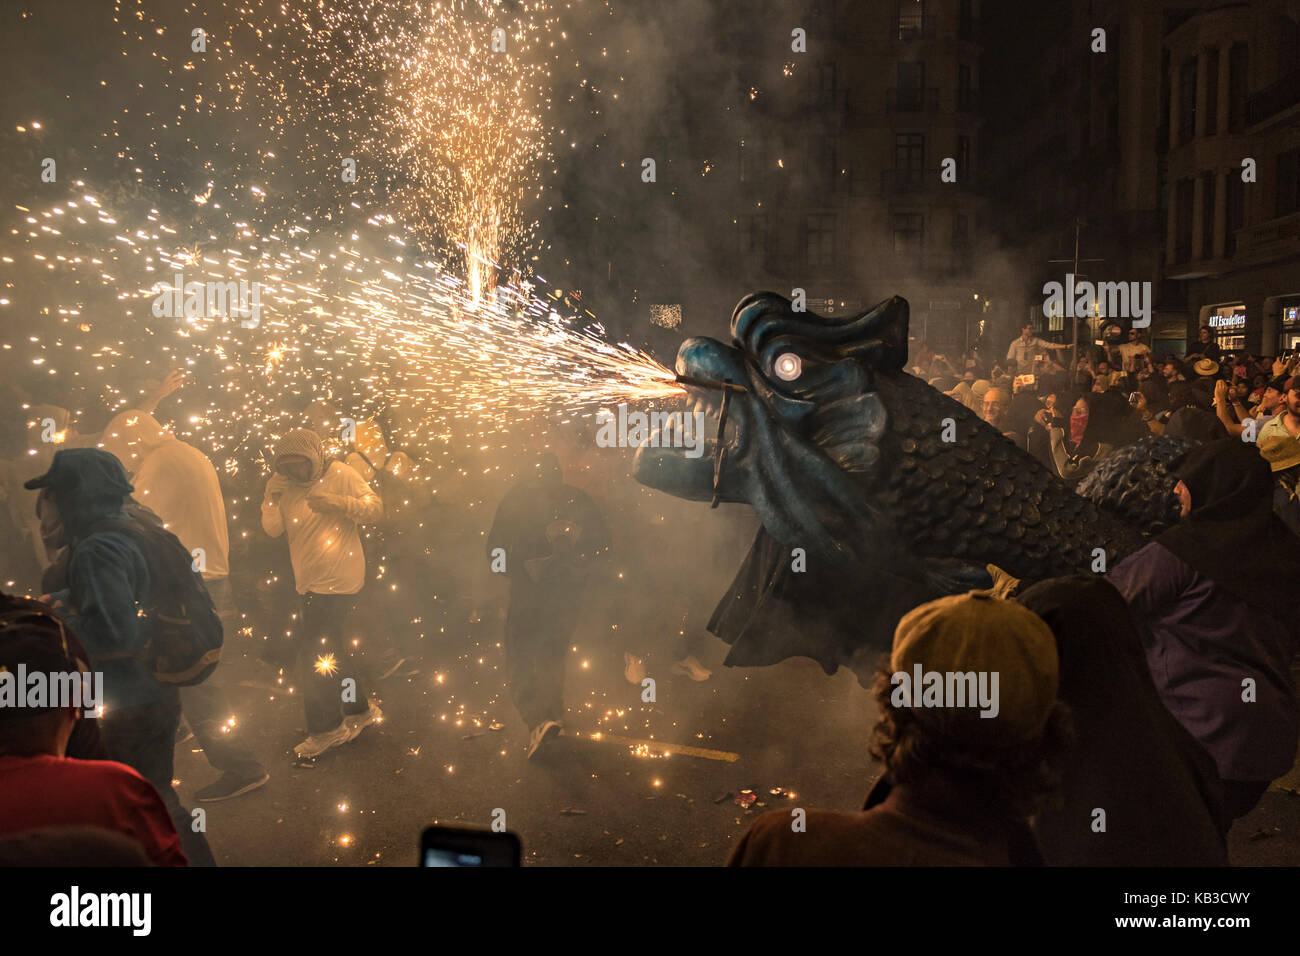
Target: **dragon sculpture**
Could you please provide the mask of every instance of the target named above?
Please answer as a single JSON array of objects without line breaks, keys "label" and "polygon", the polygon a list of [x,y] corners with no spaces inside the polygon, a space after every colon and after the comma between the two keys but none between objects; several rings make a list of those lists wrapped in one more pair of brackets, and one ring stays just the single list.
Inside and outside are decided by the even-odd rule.
[{"label": "dragon sculpture", "polygon": [[792,656],[812,657],[829,673],[848,665],[866,682],[902,613],[935,597],[993,584],[989,564],[1024,582],[1102,570],[1143,545],[1143,533],[1176,518],[1177,506],[1166,464],[1187,446],[1181,439],[1148,439],[1075,490],[961,404],[904,371],[908,339],[908,303],[896,296],[859,315],[833,318],[794,310],[789,299],[765,291],[741,299],[731,318],[732,345],[707,338],[689,338],[679,349],[675,367],[693,408],[711,413],[717,438],[704,456],[689,457],[664,434],[637,449],[633,473],[641,484],[690,500],[750,504],[763,525],[731,588],[712,617],[710,630],[732,645],[727,664],[745,666],[767,665]]}]

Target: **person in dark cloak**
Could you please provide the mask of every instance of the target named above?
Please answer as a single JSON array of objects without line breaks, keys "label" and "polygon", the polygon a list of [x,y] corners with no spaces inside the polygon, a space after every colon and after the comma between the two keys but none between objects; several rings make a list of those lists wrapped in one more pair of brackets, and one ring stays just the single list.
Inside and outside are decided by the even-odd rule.
[{"label": "person in dark cloak", "polygon": [[1098,576],[1084,575],[1048,579],[1026,588],[1016,600],[1043,619],[1055,636],[1059,665],[1059,699],[1069,707],[1074,738],[1062,761],[1061,802],[1045,806],[1033,820],[1039,848],[1046,865],[1129,866],[1206,866],[1227,864],[1222,789],[1214,762],[1189,732],[1164,707],[1149,673],[1135,625],[1123,598],[1112,584]]},{"label": "person in dark cloak", "polygon": [[608,530],[594,502],[583,491],[564,484],[557,457],[549,452],[539,457],[533,474],[526,476],[507,493],[498,508],[488,537],[487,552],[495,568],[504,557],[504,572],[510,581],[510,599],[505,625],[507,681],[515,707],[530,729],[529,758],[562,730],[565,655],[580,612],[585,582],[594,561],[609,550]]},{"label": "person in dark cloak", "polygon": [[1197,446],[1173,467],[1185,519],[1115,566],[1109,578],[1128,602],[1137,623],[1153,679],[1164,705],[1212,755],[1224,785],[1226,818],[1235,819],[1252,810],[1271,781],[1291,769],[1300,737],[1300,708],[1289,667],[1300,643],[1293,592],[1300,577],[1300,542],[1273,513],[1273,482],[1269,467],[1253,444],[1227,438]]}]

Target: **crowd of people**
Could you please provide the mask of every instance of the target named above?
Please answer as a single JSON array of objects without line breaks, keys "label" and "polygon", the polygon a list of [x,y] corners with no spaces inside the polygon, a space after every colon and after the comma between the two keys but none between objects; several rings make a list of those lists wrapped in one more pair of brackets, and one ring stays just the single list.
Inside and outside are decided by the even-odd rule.
[{"label": "crowd of people", "polygon": [[[1169,467],[1181,520],[1101,576],[1055,579],[1015,592],[1013,582],[923,605],[901,619],[874,693],[880,710],[873,748],[885,771],[860,812],[812,811],[794,828],[785,814],[762,815],[734,849],[732,864],[930,864],[1225,863],[1227,831],[1295,761],[1300,722],[1292,665],[1300,640],[1288,603],[1289,585],[1300,572],[1300,386],[1294,358],[1224,354],[1205,330],[1183,357],[1156,356],[1135,329],[1063,365],[1064,346],[1039,340],[1027,325],[1001,361],[986,367],[975,353],[956,361],[921,347],[912,369],[1069,482],[1079,482],[1116,450],[1156,435],[1182,436],[1190,449]],[[9,572],[40,577],[31,597],[0,593],[0,672],[102,675],[104,692],[95,715],[64,702],[0,708],[0,862],[213,864],[213,853],[173,785],[173,750],[191,734],[219,777],[195,793],[198,802],[233,799],[266,785],[272,774],[230,720],[221,648],[259,605],[271,620],[280,568],[295,597],[277,611],[293,641],[268,641],[262,657],[291,671],[303,702],[306,731],[293,756],[306,761],[349,743],[383,718],[373,687],[412,653],[412,627],[428,609],[394,600],[368,606],[383,640],[367,658],[352,627],[372,573],[366,558],[379,528],[390,573],[418,585],[436,575],[425,527],[437,505],[409,454],[389,448],[380,424],[353,436],[334,457],[317,431],[300,427],[280,437],[255,483],[242,488],[259,533],[233,535],[226,502],[241,500],[205,454],[161,424],[154,412],[183,382],[173,375],[133,407],[103,421],[51,407],[32,409],[31,429],[55,423],[60,440],[37,443],[6,469]],[[480,565],[510,584],[503,618],[509,696],[528,729],[530,758],[560,731],[564,714],[564,661],[587,586],[620,532],[585,492],[568,484],[554,454],[534,455],[474,541]],[[897,675],[913,671],[999,675],[997,716],[898,696]],[[682,640],[673,672],[705,681],[693,641]],[[645,672],[629,650],[626,677],[635,684]],[[458,606],[466,622],[479,615],[472,599]]]},{"label": "crowd of people", "polygon": [[1027,323],[1000,360],[990,362],[974,350],[959,358],[936,354],[922,344],[910,371],[965,405],[1069,482],[1077,483],[1110,453],[1149,436],[1169,434],[1203,442],[1230,435],[1254,442],[1288,486],[1295,487],[1288,455],[1274,439],[1300,438],[1300,394],[1296,354],[1271,357],[1222,350],[1205,326],[1183,355],[1155,355],[1139,329],[1111,329],[1103,343],[1083,347],[1077,361],[1060,361],[1068,346],[1039,339]]},{"label": "crowd of people", "polygon": [[[879,711],[874,752],[885,770],[861,812],[812,811],[798,828],[781,812],[761,816],[731,854],[731,865],[1220,865],[1228,862],[1226,834],[1296,762],[1300,720],[1295,673],[1300,634],[1288,597],[1300,574],[1296,481],[1300,468],[1300,386],[1294,355],[1269,358],[1223,351],[1204,327],[1184,355],[1154,357],[1140,330],[1118,330],[1067,366],[1056,358],[1067,346],[1038,339],[1028,324],[997,364],[985,365],[977,353],[956,361],[922,347],[911,371],[964,405],[1068,482],[1079,482],[1111,454],[1151,436],[1182,436],[1188,447],[1169,463],[1169,480],[1180,518],[1104,574],[1041,581],[1011,596],[1014,584],[932,602],[904,616],[875,690]],[[996,721],[950,700],[898,700],[898,676],[920,667],[941,674],[1000,674],[1003,709]]]}]

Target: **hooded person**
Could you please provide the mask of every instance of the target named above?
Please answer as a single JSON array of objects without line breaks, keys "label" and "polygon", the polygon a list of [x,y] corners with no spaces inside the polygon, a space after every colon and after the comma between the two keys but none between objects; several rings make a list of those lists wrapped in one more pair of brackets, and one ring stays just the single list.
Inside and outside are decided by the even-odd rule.
[{"label": "hooded person", "polygon": [[274,472],[267,484],[261,511],[262,529],[272,537],[287,536],[296,589],[302,602],[298,641],[300,678],[307,721],[307,738],[294,749],[299,758],[313,758],[354,738],[383,715],[364,692],[350,642],[345,640],[343,631],[365,579],[365,559],[358,526],[376,522],[383,514],[382,501],[356,471],[341,461],[326,461],[321,438],[314,432],[301,428],[284,436],[276,447],[272,465]]},{"label": "hooded person", "polygon": [[[176,438],[149,413],[132,409],[111,419],[101,438],[101,447],[120,460],[133,481],[135,500],[149,509],[192,555],[227,632],[235,629],[236,617],[229,581],[229,544],[227,520],[221,487],[215,468],[202,451]],[[195,793],[200,802],[227,799],[264,785],[270,778],[259,761],[239,740],[240,721],[233,729],[227,721],[232,710],[227,703],[219,672],[204,682],[181,689],[183,713],[210,764],[224,774],[222,778]]]},{"label": "hooded person", "polygon": [[354,423],[345,462],[379,493],[383,506],[382,520],[371,530],[370,540],[380,540],[385,558],[383,576],[389,587],[377,611],[384,621],[383,636],[386,646],[381,650],[375,676],[380,681],[392,674],[407,660],[422,653],[419,642],[425,628],[434,623],[426,600],[431,586],[438,595],[455,594],[455,585],[430,567],[429,556],[444,543],[435,531],[441,524],[432,513],[433,495],[415,459],[395,445],[386,416]]},{"label": "hooded person", "polygon": [[760,817],[732,850],[729,866],[1031,865],[1042,863],[1027,822],[1054,794],[1060,772],[1059,762],[1070,739],[1069,711],[1058,701],[1059,662],[1052,633],[1041,619],[1017,603],[983,590],[930,601],[904,615],[896,628],[891,656],[879,673],[874,692],[879,709],[872,751],[886,769],[860,812],[807,810],[803,833],[792,829],[789,811],[772,811]]},{"label": "hooded person", "polygon": [[594,562],[609,549],[609,532],[597,506],[585,492],[566,484],[555,453],[540,454],[529,471],[509,490],[497,508],[487,539],[487,554],[492,569],[506,575],[511,590],[505,625],[506,680],[514,705],[530,730],[529,758],[562,730],[565,659],[581,607],[585,582]]},{"label": "hooded person", "polygon": [[1059,664],[1059,698],[1069,709],[1074,736],[1062,762],[1060,800],[1043,806],[1032,825],[1044,862],[1050,866],[1208,866],[1228,864],[1222,790],[1214,762],[1188,731],[1166,710],[1154,686],[1129,609],[1114,586],[1100,577],[1088,575],[1050,579],[1031,585],[1015,600],[1042,618],[1054,635]]},{"label": "hooded person", "polygon": [[136,499],[155,513],[192,553],[202,552],[201,573],[211,590],[216,591],[212,584],[227,579],[229,544],[227,519],[220,484],[215,468],[203,452],[177,438],[148,413],[132,410],[118,415],[110,421],[101,438],[101,447],[121,461],[134,486]]},{"label": "hooded person", "polygon": [[1067,397],[1065,404],[1058,400],[1057,406],[1058,418],[1049,430],[1052,467],[1061,478],[1072,483],[1084,478],[1100,460],[1113,450],[1113,446],[1103,441],[1100,433],[1105,431],[1104,420],[1098,408],[1098,395],[1086,391]]},{"label": "hooded person", "polygon": [[[103,708],[100,729],[108,756],[135,769],[156,788],[170,812],[191,865],[214,865],[204,834],[193,832],[188,814],[172,786],[174,742],[180,716],[178,687],[156,680],[144,652],[148,635],[142,609],[154,608],[167,598],[159,592],[171,575],[189,570],[151,566],[125,507],[133,489],[119,459],[98,448],[58,450],[47,473],[24,483],[29,490],[39,490],[43,532],[52,545],[67,545],[66,589],[49,598],[83,643],[93,668],[103,675]],[[155,532],[175,546],[171,551],[184,561],[183,545],[160,527]]]},{"label": "hooded person", "polygon": [[1225,813],[1230,820],[1243,815],[1257,803],[1271,781],[1291,769],[1300,737],[1300,708],[1289,667],[1300,642],[1292,592],[1300,575],[1300,543],[1273,511],[1274,484],[1268,464],[1252,444],[1229,438],[1197,446],[1172,466],[1185,519],[1118,564],[1109,577],[1128,602],[1137,623],[1153,679],[1165,706],[1213,757],[1224,785]]}]

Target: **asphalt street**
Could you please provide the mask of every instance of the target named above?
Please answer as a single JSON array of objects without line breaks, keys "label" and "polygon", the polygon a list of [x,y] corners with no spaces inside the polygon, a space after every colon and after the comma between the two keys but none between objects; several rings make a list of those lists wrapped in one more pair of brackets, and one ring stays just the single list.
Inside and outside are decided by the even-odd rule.
[{"label": "asphalt street", "polygon": [[[208,836],[219,864],[226,866],[414,865],[421,830],[430,823],[488,825],[498,809],[523,842],[526,865],[720,865],[755,815],[765,810],[801,807],[856,809],[879,771],[866,752],[876,705],[847,671],[828,677],[813,663],[795,660],[761,670],[720,667],[724,646],[712,641],[707,663],[715,673],[702,683],[670,673],[670,654],[654,651],[645,659],[647,675],[656,680],[656,702],[642,702],[642,689],[624,679],[622,647],[602,636],[576,637],[568,668],[566,733],[531,761],[526,758],[527,732],[505,695],[499,625],[485,621],[457,643],[447,640],[376,686],[385,718],[354,741],[311,762],[295,761],[291,748],[304,736],[301,702],[289,689],[293,682],[252,654],[252,640],[235,636],[221,674],[241,733],[272,774],[268,786],[230,801],[206,804]],[[1237,823],[1230,838],[1232,859],[1238,865],[1294,865],[1300,861],[1300,772],[1276,783],[1256,810]],[[193,808],[193,792],[216,777],[193,740],[177,747],[176,775],[182,800]]]}]

